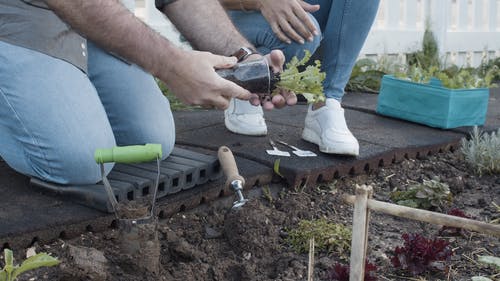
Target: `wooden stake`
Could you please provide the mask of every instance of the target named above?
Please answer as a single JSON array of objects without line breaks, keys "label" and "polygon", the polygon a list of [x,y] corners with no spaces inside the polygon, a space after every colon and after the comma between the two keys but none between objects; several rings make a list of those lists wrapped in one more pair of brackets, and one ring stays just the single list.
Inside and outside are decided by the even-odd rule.
[{"label": "wooden stake", "polygon": [[[372,210],[392,215],[435,224],[465,229],[478,232],[492,235],[500,238],[500,225],[492,224],[470,219],[424,210],[399,205],[370,199],[367,199],[367,207]],[[347,195],[344,197],[344,201],[355,205],[355,211],[356,209],[356,201],[359,196]]]},{"label": "wooden stake", "polygon": [[315,246],[314,237],[309,240],[309,251],[308,270],[308,281],[313,281],[314,265],[314,258]]},{"label": "wooden stake", "polygon": [[372,187],[364,185],[360,186],[357,185],[355,190],[356,196],[354,196],[354,205],[353,222],[351,246],[350,267],[350,281],[364,281],[365,265],[368,237],[369,211],[367,202],[373,193]]}]

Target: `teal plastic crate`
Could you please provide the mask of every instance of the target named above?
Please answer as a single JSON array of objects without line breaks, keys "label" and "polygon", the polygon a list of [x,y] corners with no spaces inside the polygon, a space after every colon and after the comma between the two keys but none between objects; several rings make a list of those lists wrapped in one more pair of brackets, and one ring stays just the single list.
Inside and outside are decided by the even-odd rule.
[{"label": "teal plastic crate", "polygon": [[428,84],[424,84],[398,79],[391,75],[385,75],[382,80],[376,111],[382,115],[398,118],[434,127],[446,129],[466,126],[483,125],[486,118],[489,96],[489,89],[485,88],[471,89],[450,89],[442,87],[441,81],[434,78]]}]

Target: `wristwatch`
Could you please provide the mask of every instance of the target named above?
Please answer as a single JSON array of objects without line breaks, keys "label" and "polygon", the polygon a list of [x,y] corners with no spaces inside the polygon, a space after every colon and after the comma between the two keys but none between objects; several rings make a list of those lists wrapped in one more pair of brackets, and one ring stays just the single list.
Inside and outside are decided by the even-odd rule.
[{"label": "wristwatch", "polygon": [[241,47],[240,49],[231,55],[237,58],[238,62],[240,62],[244,60],[249,56],[253,54],[259,54],[257,51],[252,48],[246,47]]},{"label": "wristwatch", "polygon": [[164,7],[165,6],[172,3],[176,1],[177,0],[155,0],[155,5],[158,10],[162,11]]}]

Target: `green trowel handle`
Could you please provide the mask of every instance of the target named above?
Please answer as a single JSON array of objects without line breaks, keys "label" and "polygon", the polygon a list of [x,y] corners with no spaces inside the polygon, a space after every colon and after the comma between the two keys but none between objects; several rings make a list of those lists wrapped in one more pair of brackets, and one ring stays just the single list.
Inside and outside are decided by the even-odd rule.
[{"label": "green trowel handle", "polygon": [[162,151],[161,144],[146,144],[144,145],[136,145],[119,147],[119,146],[107,149],[96,149],[94,156],[95,161],[99,164],[112,162],[119,163],[133,163],[146,162],[154,160],[161,157]]}]

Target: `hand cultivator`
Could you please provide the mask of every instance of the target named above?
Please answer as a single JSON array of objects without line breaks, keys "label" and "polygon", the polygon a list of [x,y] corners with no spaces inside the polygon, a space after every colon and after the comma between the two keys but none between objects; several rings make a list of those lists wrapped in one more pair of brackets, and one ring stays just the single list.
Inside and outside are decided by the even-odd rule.
[{"label": "hand cultivator", "polygon": [[[102,176],[102,180],[114,212],[117,218],[122,251],[126,254],[127,261],[140,269],[144,269],[150,272],[159,273],[160,242],[159,244],[157,229],[158,221],[155,212],[155,206],[160,174],[160,161],[162,153],[161,145],[157,144],[148,144],[141,146],[136,146],[116,147],[109,149],[97,149],[94,156],[95,160],[100,166]],[[104,167],[104,163],[135,163],[152,161],[156,159],[158,170],[155,185],[152,196],[150,208],[148,212],[147,202],[139,200],[136,202],[128,202],[118,203],[112,188],[106,177]]]},{"label": "hand cultivator", "polygon": [[157,164],[157,176],[151,205],[150,216],[148,217],[153,217],[155,204],[158,188],[160,173],[160,160],[162,153],[161,144],[147,144],[142,146],[138,145],[134,146],[116,147],[108,149],[98,149],[95,151],[94,158],[96,162],[100,165],[102,180],[109,200],[115,213],[117,212],[118,204],[112,188],[105,174],[104,167],[104,163],[126,163],[124,164],[147,162],[156,160]]}]

